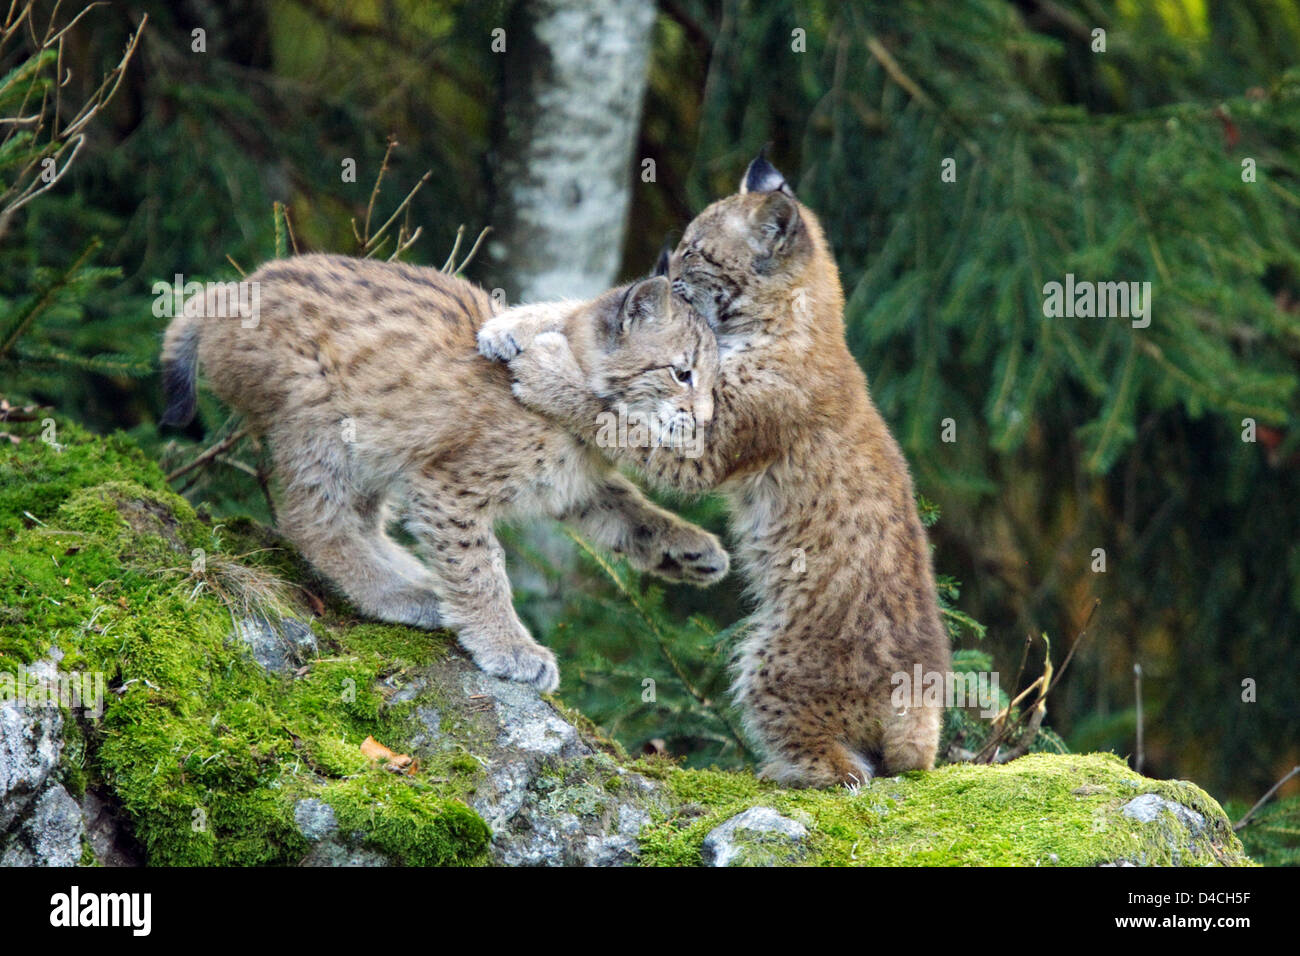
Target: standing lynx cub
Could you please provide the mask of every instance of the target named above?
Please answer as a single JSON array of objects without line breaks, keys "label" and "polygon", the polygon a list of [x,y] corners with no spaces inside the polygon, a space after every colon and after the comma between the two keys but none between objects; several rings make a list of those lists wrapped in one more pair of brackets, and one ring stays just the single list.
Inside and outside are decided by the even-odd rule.
[{"label": "standing lynx cub", "polygon": [[[675,291],[702,314],[716,333],[721,361],[712,420],[702,437],[703,454],[688,458],[671,446],[621,450],[624,459],[660,485],[695,493],[719,487],[729,500],[737,556],[758,605],[740,649],[735,692],[747,725],[767,751],[766,775],[785,784],[811,786],[864,782],[878,770],[895,773],[934,765],[943,701],[919,700],[920,686],[901,710],[890,702],[897,674],[913,685],[918,668],[929,682],[949,673],[949,642],[940,618],[927,540],[917,512],[907,463],[868,394],[864,375],[846,347],[839,273],[815,215],[796,200],[782,176],[761,157],[750,165],[738,194],[714,203],[692,221],[667,266]],[[599,407],[561,336],[543,333],[509,361],[517,397],[580,433],[591,430]]]},{"label": "standing lynx cub", "polygon": [[[306,255],[266,264],[247,281],[259,283],[260,314],[222,317],[215,301],[192,301],[166,331],[164,375],[169,405],[165,423],[183,424],[194,414],[196,362],[202,365],[218,397],[244,414],[252,431],[268,436],[282,493],[278,527],[312,564],[369,616],[421,627],[451,626],[481,669],[551,691],[560,679],[553,652],[535,642],[514,613],[501,547],[492,532],[497,520],[543,515],[569,520],[600,545],[625,555],[636,568],[703,587],[726,575],[729,559],[715,537],[649,502],[591,447],[512,399],[508,371],[476,353],[476,332],[492,312],[490,299],[477,287],[432,269],[322,255]],[[584,374],[613,403],[702,422],[710,418],[717,357],[714,336],[693,309],[669,309],[669,282],[661,277],[612,291],[592,301],[549,304],[546,312],[576,345]],[[423,563],[384,533],[390,506],[416,541]]]}]

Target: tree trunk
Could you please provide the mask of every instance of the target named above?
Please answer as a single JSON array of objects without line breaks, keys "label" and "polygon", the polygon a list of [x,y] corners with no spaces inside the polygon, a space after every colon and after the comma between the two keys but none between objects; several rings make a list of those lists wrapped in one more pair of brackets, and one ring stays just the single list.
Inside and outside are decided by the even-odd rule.
[{"label": "tree trunk", "polygon": [[592,297],[612,285],[619,268],[630,196],[632,158],[645,88],[655,9],[648,0],[522,0],[514,6],[507,29],[501,109],[495,138],[493,234],[487,248],[493,283],[503,288],[510,302]]},{"label": "tree trunk", "polygon": [[[648,0],[520,0],[513,6],[506,28],[501,100],[493,139],[492,178],[492,233],[486,248],[488,286],[503,289],[508,303],[594,297],[612,285],[619,268],[630,198],[632,157],[646,84],[655,6]],[[563,606],[564,581],[554,582],[518,555],[520,550],[560,571],[566,580],[576,574],[577,552],[571,541],[548,523],[533,523],[522,528],[519,548],[511,548],[510,572],[516,588],[533,594],[529,609],[534,619],[548,627]]]}]

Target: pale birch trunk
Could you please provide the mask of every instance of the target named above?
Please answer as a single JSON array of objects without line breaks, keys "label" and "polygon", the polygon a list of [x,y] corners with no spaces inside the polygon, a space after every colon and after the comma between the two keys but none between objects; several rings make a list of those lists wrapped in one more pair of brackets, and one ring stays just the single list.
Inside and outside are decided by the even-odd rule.
[{"label": "pale birch trunk", "polygon": [[491,281],[504,289],[509,302],[592,297],[612,285],[619,269],[631,189],[633,157],[645,88],[655,11],[652,0],[523,0],[516,4],[507,27],[503,93],[493,160],[494,232],[488,247]]},{"label": "pale birch trunk", "polygon": [[[590,298],[609,288],[618,275],[630,198],[633,159],[647,77],[655,8],[653,0],[519,0],[513,7],[506,28],[502,91],[492,156],[493,232],[486,246],[488,287],[501,288],[510,304],[564,298]],[[576,573],[576,551],[571,541],[550,524],[540,523],[522,529],[524,550],[533,550],[568,577]],[[551,620],[562,604],[563,583],[558,588],[517,557],[510,562],[515,587],[550,595],[550,600],[532,602],[533,611],[542,621]]]}]

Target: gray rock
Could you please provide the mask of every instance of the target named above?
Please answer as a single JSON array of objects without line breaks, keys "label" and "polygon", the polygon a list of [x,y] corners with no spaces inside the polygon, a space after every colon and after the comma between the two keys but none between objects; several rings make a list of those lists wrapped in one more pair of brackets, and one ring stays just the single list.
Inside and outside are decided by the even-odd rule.
[{"label": "gray rock", "polygon": [[316,845],[301,862],[301,866],[322,867],[378,867],[393,866],[393,861],[378,851],[364,846],[353,846],[327,840]]},{"label": "gray rock", "polygon": [[490,853],[494,863],[519,866],[598,866],[626,864],[636,859],[640,829],[651,821],[650,810],[663,802],[658,785],[621,767],[607,755],[596,751],[570,721],[531,687],[487,675],[467,661],[451,659],[421,674],[408,674],[387,700],[389,705],[407,704],[413,719],[410,747],[413,754],[435,756],[453,749],[462,751],[482,765],[485,773],[467,802],[488,823],[493,835]]},{"label": "gray rock", "polygon": [[57,707],[27,707],[14,700],[0,702],[0,834],[8,831],[17,820],[28,812],[51,774],[57,766],[62,746],[63,720]]},{"label": "gray rock", "polygon": [[634,804],[619,805],[612,831],[600,836],[588,836],[586,849],[589,865],[604,866],[625,865],[634,861],[638,852],[638,836],[642,828],[651,822],[650,813]]},{"label": "gray rock", "polygon": [[133,837],[130,826],[119,812],[119,804],[91,788],[86,791],[81,803],[82,818],[85,830],[85,837],[97,862],[104,867],[138,866],[143,865],[144,859],[143,851]]},{"label": "gray rock", "polygon": [[37,799],[31,812],[12,836],[0,857],[0,866],[68,867],[78,865],[81,855],[81,840],[84,830],[80,806],[61,785],[53,784],[43,790]]},{"label": "gray rock", "polygon": [[[442,730],[442,715],[438,708],[425,705],[417,705],[415,712],[420,727],[412,734],[410,746],[414,749],[418,749],[432,753],[441,752],[454,744]],[[395,697],[392,703],[401,703]]]},{"label": "gray rock", "polygon": [[274,622],[263,616],[259,615],[240,619],[231,636],[247,645],[256,661],[269,672],[280,674],[288,673],[318,654],[317,637],[306,624],[292,617],[286,617]]},{"label": "gray rock", "polygon": [[[649,809],[660,801],[658,787],[636,774],[612,772],[603,754],[579,761],[563,778],[547,776],[537,780],[525,792],[519,809],[494,836],[492,854],[496,863],[512,866],[620,866],[634,862],[639,852],[638,838],[641,828],[651,821]],[[612,791],[597,781],[616,779],[619,785]]]},{"label": "gray rock", "polygon": [[337,831],[338,827],[337,820],[332,807],[323,801],[313,798],[299,800],[295,805],[294,810],[295,821],[304,837],[313,842],[324,840]]},{"label": "gray rock", "polygon": [[301,866],[326,867],[355,867],[390,866],[394,863],[388,856],[365,844],[365,834],[357,833],[344,834],[340,829],[334,810],[327,802],[314,798],[306,798],[295,802],[294,817],[301,834],[314,844],[301,862]]},{"label": "gray rock", "polygon": [[1121,809],[1122,815],[1144,823],[1156,822],[1164,811],[1168,811],[1185,826],[1194,837],[1205,829],[1205,821],[1203,816],[1179,803],[1167,799],[1153,793],[1145,793],[1124,804]]},{"label": "gray rock", "polygon": [[[583,742],[576,728],[567,721],[532,688],[519,683],[490,676],[476,669],[466,671],[461,682],[462,693],[468,698],[490,702],[495,735],[490,754],[479,755],[489,758],[491,787],[476,796],[470,805],[483,817],[495,833],[509,830],[511,821],[529,799],[529,793],[544,768],[561,760],[589,755],[592,751]],[[538,834],[539,849],[546,838]]]},{"label": "gray rock", "polygon": [[773,866],[791,862],[802,855],[807,829],[803,824],[783,816],[771,808],[760,806],[751,808],[729,819],[712,830],[705,838],[701,847],[701,858],[706,866]]},{"label": "gray rock", "polygon": [[589,754],[590,750],[582,741],[577,729],[564,718],[532,688],[520,683],[497,678],[476,670],[466,675],[463,686],[467,695],[481,695],[492,698],[495,703],[500,731],[497,746],[534,758],[560,757],[567,758]]}]

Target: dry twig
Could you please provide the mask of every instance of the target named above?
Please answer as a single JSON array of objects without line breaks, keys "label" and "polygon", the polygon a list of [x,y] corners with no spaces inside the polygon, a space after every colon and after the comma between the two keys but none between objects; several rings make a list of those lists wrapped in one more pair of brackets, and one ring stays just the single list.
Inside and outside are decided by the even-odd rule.
[{"label": "dry twig", "polygon": [[243,438],[248,434],[248,428],[239,430],[220,442],[215,444],[206,450],[191,462],[176,469],[166,476],[166,481],[171,482],[197,468],[201,467],[216,458]]}]

